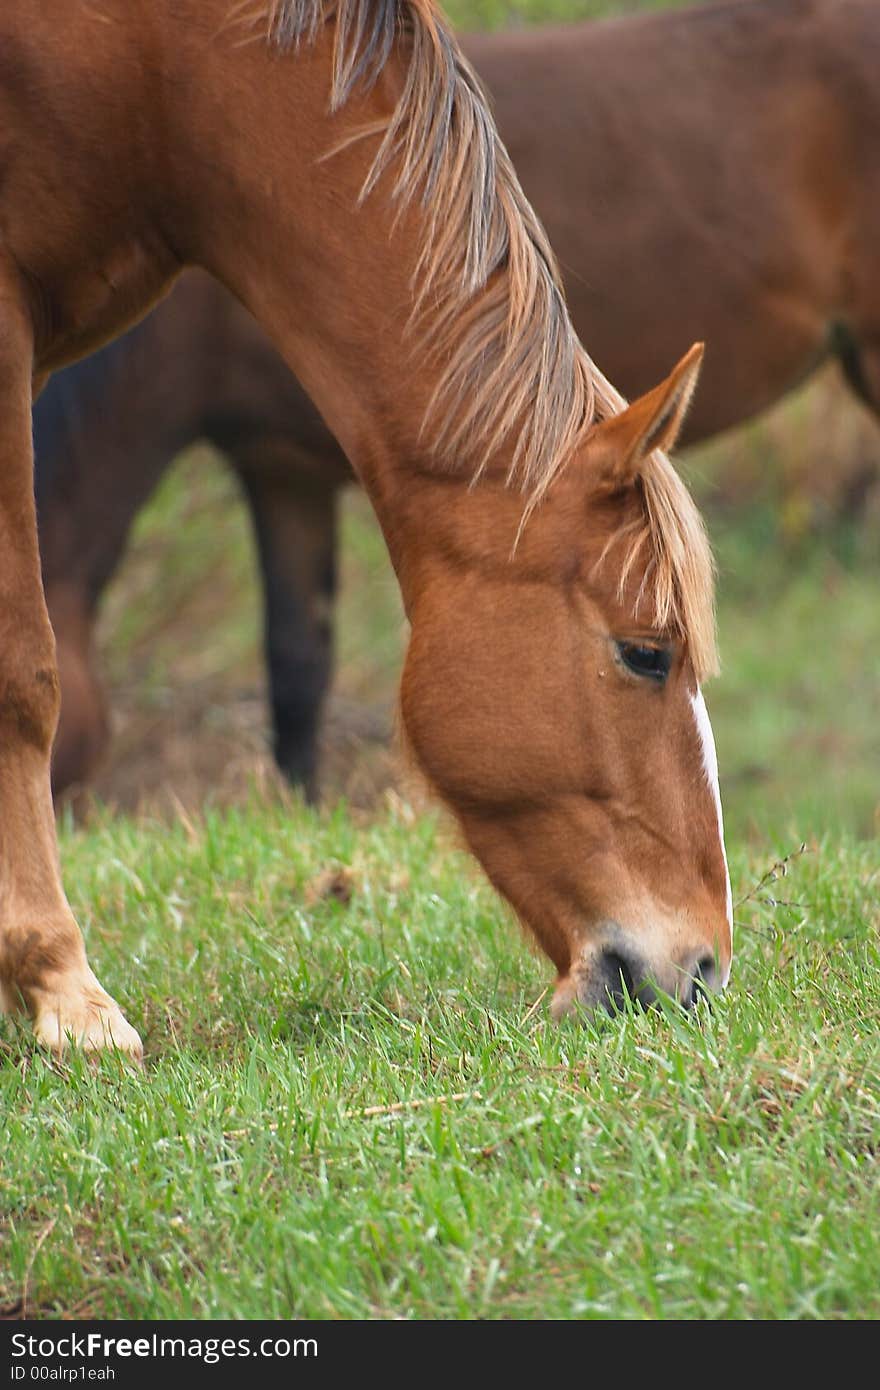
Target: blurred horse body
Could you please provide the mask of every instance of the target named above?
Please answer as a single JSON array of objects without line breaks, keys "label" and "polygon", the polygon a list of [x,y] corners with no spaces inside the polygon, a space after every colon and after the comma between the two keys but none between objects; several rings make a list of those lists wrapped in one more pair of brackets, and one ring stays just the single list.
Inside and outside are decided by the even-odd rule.
[{"label": "blurred horse body", "polygon": [[[880,146],[880,12],[862,0],[748,0],[626,19],[464,38],[464,47],[491,94],[502,136],[560,260],[574,324],[610,376],[629,396],[641,393],[692,340],[710,344],[700,386],[684,426],[685,443],[707,437],[764,409],[834,354],[859,398],[880,410],[880,179],[874,154]],[[106,740],[105,706],[89,649],[97,598],[121,555],[130,522],[179,446],[203,435],[225,451],[238,474],[254,521],[264,585],[266,646],[277,762],[289,779],[315,790],[316,730],[331,671],[330,610],[334,593],[335,494],[351,472],[339,447],[275,351],[245,311],[205,277],[192,276],[134,333],[54,381],[36,407],[37,489],[47,599],[58,639],[64,701],[52,775],[56,792],[86,781]]]},{"label": "blurred horse body", "polygon": [[31,412],[34,389],[48,372],[94,349],[145,313],[187,264],[200,264],[236,294],[268,331],[351,461],[380,521],[411,627],[400,698],[404,732],[423,773],[457,819],[469,848],[555,966],[555,1010],[671,995],[687,1007],[728,980],[732,953],[732,916],[715,755],[700,684],[717,668],[712,557],[699,513],[668,458],[696,385],[702,351],[696,344],[661,383],[627,407],[575,337],[552,251],[519,183],[471,70],[432,0],[108,0],[98,5],[33,6],[32,0],[4,0],[0,13],[0,812],[0,1007],[29,1012],[40,1043],[141,1052],[140,1038],[92,972],[60,879],[50,787],[50,759],[59,703],[54,641],[41,586],[34,500]]},{"label": "blurred horse body", "polygon": [[276,761],[290,780],[315,793],[317,723],[330,676],[332,603],[335,590],[335,534],[338,489],[354,477],[344,454],[292,373],[250,314],[213,279],[194,269],[147,319],[123,337],[53,377],[34,407],[36,496],[44,588],[57,645],[63,707],[53,752],[52,777],[55,794],[84,785],[110,734],[106,704],[92,648],[94,620],[101,595],[121,559],[132,522],[180,449],[201,438],[220,449],[235,469],[252,518],[263,583],[266,650],[271,692]]}]

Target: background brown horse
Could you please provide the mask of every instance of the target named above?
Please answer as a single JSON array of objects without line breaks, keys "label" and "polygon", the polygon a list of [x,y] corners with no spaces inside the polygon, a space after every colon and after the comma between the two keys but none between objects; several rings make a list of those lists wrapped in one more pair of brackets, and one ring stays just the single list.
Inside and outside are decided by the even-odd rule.
[{"label": "background brown horse", "polygon": [[265,632],[277,763],[291,780],[315,792],[317,722],[330,677],[332,603],[336,582],[335,537],[338,488],[354,477],[346,459],[312,404],[253,318],[218,283],[194,270],[143,324],[91,357],[54,376],[35,406],[35,478],[44,584],[57,644],[63,708],[52,761],[55,793],[84,782],[104,746],[108,730],[105,702],[92,651],[92,631],[100,596],[120,560],[134,518],[181,447],[202,437],[222,450],[235,468],[251,513],[259,554],[265,604]]},{"label": "background brown horse", "polygon": [[[502,133],[561,258],[576,327],[626,394],[638,394],[695,338],[710,344],[700,389],[684,427],[690,443],[757,413],[834,355],[861,401],[880,409],[880,188],[871,150],[880,147],[880,94],[872,75],[880,42],[880,9],[844,0],[766,0],[603,22],[466,38],[465,47],[492,93]],[[336,490],[350,475],[347,462],[312,405],[248,314],[205,277],[192,276],[148,321],[119,342],[53,381],[36,408],[37,488],[46,593],[58,641],[64,702],[52,773],[56,792],[86,781],[106,739],[105,707],[89,646],[96,604],[121,555],[132,519],[181,445],[204,436],[226,453],[240,478],[253,520],[264,584],[266,645],[277,763],[291,780],[315,790],[317,726],[331,671],[330,613],[335,583]]]}]

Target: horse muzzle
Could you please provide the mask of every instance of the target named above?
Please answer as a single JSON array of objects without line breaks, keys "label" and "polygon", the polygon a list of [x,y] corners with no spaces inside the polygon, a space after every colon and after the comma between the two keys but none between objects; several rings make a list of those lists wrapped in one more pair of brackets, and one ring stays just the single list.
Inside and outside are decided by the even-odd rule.
[{"label": "horse muzzle", "polygon": [[601,1012],[615,1014],[633,1003],[646,1008],[672,1001],[687,1010],[693,1010],[700,1000],[724,989],[729,973],[729,963],[722,960],[718,951],[702,942],[679,944],[669,953],[648,949],[634,936],[615,923],[607,924],[596,943],[585,948],[567,975],[559,976],[552,1004],[553,1017],[558,1019],[576,1007],[594,1015]]}]

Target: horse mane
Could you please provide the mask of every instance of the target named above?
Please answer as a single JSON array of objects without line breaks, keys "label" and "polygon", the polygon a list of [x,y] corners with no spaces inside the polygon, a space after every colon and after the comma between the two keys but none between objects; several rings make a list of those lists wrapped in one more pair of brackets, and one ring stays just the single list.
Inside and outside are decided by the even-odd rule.
[{"label": "horse mane", "polygon": [[[393,198],[400,210],[418,201],[426,219],[426,236],[413,278],[416,319],[424,322],[430,304],[429,348],[444,364],[422,428],[431,430],[432,452],[439,465],[454,470],[470,460],[474,482],[502,445],[514,441],[506,480],[525,494],[523,525],[596,421],[622,411],[627,403],[589,358],[571,325],[556,259],[498,135],[484,91],[433,0],[260,0],[259,17],[269,43],[286,50],[314,41],[324,22],[336,21],[330,109],[343,107],[356,85],[372,86],[404,36],[409,51],[404,86],[392,116],[380,126],[353,135],[383,135],[360,192],[365,199],[389,165],[394,165]],[[645,524],[632,541],[620,586],[646,539],[654,552],[649,566],[656,627],[686,635],[698,680],[717,670],[714,610],[714,568],[704,524],[690,494],[665,455],[657,452],[646,462],[641,479]],[[239,9],[253,11],[252,0],[244,0]]]}]

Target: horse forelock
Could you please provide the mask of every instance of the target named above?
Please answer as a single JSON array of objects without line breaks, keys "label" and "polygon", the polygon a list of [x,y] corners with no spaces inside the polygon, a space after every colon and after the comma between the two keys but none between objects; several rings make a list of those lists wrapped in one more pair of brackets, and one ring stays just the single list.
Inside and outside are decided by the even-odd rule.
[{"label": "horse forelock", "polygon": [[[367,197],[393,164],[393,198],[399,209],[418,202],[426,217],[426,238],[413,279],[414,317],[426,345],[444,364],[422,427],[437,466],[456,471],[468,467],[475,481],[502,447],[509,449],[508,482],[524,491],[524,523],[596,421],[623,410],[626,402],[590,360],[571,325],[555,257],[499,137],[484,92],[434,0],[268,0],[258,13],[269,42],[286,50],[314,40],[324,22],[335,22],[331,108],[340,109],[358,85],[372,86],[402,35],[409,49],[404,86],[394,112],[380,132],[382,141],[364,180],[361,197]],[[651,545],[650,577],[655,623],[660,629],[677,628],[687,639],[698,680],[717,669],[714,610],[714,568],[704,525],[689,493],[664,454],[649,459],[641,481],[646,526],[631,541],[624,564],[622,586],[646,538]]]},{"label": "horse forelock", "polygon": [[[619,567],[616,584],[618,601],[624,603],[635,587],[634,616],[648,619],[657,632],[675,634],[686,640],[697,682],[701,683],[719,671],[715,613],[715,565],[704,521],[682,479],[666,455],[658,450],[647,459],[637,480],[637,515],[628,517],[607,539],[593,571],[594,578],[600,576],[606,557],[614,550]],[[641,566],[642,579],[636,587],[633,581]]]},{"label": "horse forelock", "polygon": [[697,681],[702,682],[718,672],[719,667],[715,614],[715,565],[704,521],[688,490],[666,455],[657,451],[647,462],[641,480],[653,551],[654,622],[659,629],[672,627],[686,638]]}]

